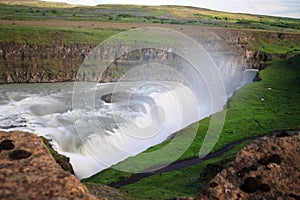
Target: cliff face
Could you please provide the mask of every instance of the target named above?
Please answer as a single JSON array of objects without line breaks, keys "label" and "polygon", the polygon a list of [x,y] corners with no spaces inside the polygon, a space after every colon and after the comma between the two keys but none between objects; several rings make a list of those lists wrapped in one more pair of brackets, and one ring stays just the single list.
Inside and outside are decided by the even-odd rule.
[{"label": "cliff face", "polygon": [[66,45],[62,44],[42,45],[14,44],[0,44],[0,83],[29,82],[50,82],[69,81],[74,80],[75,75],[80,65],[93,46],[89,45]]},{"label": "cliff face", "polygon": [[[71,45],[59,44],[54,42],[51,44],[46,44],[34,45],[14,43],[0,43],[0,83],[6,83],[47,82],[74,81],[79,67],[95,46],[96,45],[85,44]],[[300,40],[300,34],[288,34],[271,32],[247,31],[217,28],[205,30],[201,28],[194,30],[186,28],[183,32],[190,36],[201,44],[212,56],[217,66],[221,69],[221,73],[225,76],[233,76],[238,73],[243,69],[248,68],[260,69],[266,66],[264,62],[274,58],[284,58],[289,57],[289,54],[266,53],[260,51],[252,44],[259,40],[264,39],[270,41],[274,40],[279,41],[294,42]],[[167,56],[169,51],[161,52],[161,50],[149,52],[149,50],[139,50],[139,52],[135,52],[131,55],[122,56],[116,61],[104,73],[101,79],[94,73],[82,73],[79,77],[80,80],[97,80],[102,82],[115,81],[119,79],[124,73],[137,64],[149,60],[150,57],[157,57],[151,61],[162,63],[165,61],[175,62],[174,56]],[[127,62],[128,58],[133,56],[137,62]],[[109,50],[104,49],[102,54],[110,54]]]},{"label": "cliff face", "polygon": [[293,136],[289,136],[285,134],[274,136],[267,136],[255,141],[246,147],[239,153],[234,161],[228,164],[227,168],[222,170],[216,177],[211,180],[206,188],[202,190],[196,200],[213,199],[264,199],[300,199],[300,170],[299,166],[300,158],[300,150],[299,145],[300,137],[300,133]]},{"label": "cliff face", "polygon": [[5,133],[7,132],[0,132],[0,157],[1,161],[0,170],[0,199],[14,200],[17,199],[38,199],[42,200],[47,199],[72,199],[95,200],[99,198],[91,196],[88,192],[87,188],[83,185],[71,174],[61,169],[59,165],[55,161],[48,150],[44,145],[41,139],[36,135],[24,132],[16,132]]}]

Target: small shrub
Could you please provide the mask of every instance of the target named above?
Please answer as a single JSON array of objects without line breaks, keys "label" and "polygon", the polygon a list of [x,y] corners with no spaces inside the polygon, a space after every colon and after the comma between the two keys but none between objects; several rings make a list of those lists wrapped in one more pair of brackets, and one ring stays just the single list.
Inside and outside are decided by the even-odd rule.
[{"label": "small shrub", "polygon": [[52,8],[51,13],[56,14],[58,13],[57,10],[53,9]]}]

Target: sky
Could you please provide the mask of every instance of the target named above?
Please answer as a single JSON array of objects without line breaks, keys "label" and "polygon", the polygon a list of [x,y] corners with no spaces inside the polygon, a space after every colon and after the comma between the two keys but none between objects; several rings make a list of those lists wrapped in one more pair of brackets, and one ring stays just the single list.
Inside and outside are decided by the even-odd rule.
[{"label": "sky", "polygon": [[300,18],[300,0],[249,0],[245,1],[239,0],[162,0],[158,1],[148,0],[44,0],[46,1],[65,2],[71,4],[93,5],[104,4],[125,4],[148,5],[179,5],[192,6],[209,9],[223,11],[239,13],[246,13],[267,15],[289,17],[296,18]]}]

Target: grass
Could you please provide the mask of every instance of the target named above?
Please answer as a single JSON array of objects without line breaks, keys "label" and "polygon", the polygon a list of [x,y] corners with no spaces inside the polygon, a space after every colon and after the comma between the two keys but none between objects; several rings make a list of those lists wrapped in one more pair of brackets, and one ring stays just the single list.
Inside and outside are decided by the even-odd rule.
[{"label": "grass", "polygon": [[245,14],[236,14],[193,7],[171,6],[149,6],[127,5],[101,5],[92,7],[90,6],[77,6],[60,3],[45,2],[30,0],[23,1],[13,0],[12,1],[0,0],[0,19],[13,20],[46,20],[53,19],[79,21],[94,21],[117,22],[122,22],[172,24],[182,24],[205,25],[214,26],[259,29],[286,31],[300,31],[300,19],[255,15]]},{"label": "grass", "polygon": [[297,46],[296,42],[294,43],[290,41],[279,41],[267,42],[263,40],[260,40],[253,43],[256,47],[257,46],[260,52],[266,53],[287,54],[293,52],[299,52],[300,50],[300,45],[298,44]]},{"label": "grass", "polygon": [[[259,135],[263,135],[277,130],[292,129],[299,127],[300,117],[300,108],[298,99],[300,99],[300,54],[288,60],[274,60],[270,62],[270,66],[260,72],[260,76],[262,81],[249,84],[238,90],[228,102],[226,120],[220,137],[213,150],[214,151],[221,148],[227,144],[241,139]],[[199,192],[199,187],[195,188],[187,183],[197,179],[195,175],[204,171],[204,165],[201,165],[183,170],[165,173],[144,179],[133,185],[129,185],[122,188],[129,191],[132,196],[142,199],[147,197],[156,199],[159,198],[165,199],[175,195],[186,196]],[[187,151],[180,157],[180,160],[197,157],[207,129],[211,119],[207,118],[200,121],[198,132],[191,145]],[[108,184],[129,178],[131,174],[115,170],[110,168],[83,181],[88,182],[94,182]],[[148,152],[162,148],[168,141],[163,143],[149,149]],[[180,131],[184,136],[184,133],[188,133],[188,128]],[[180,176],[185,184],[181,183]],[[180,148],[180,142],[178,142],[178,148]],[[163,182],[165,185],[161,186]]]},{"label": "grass", "polygon": [[35,28],[24,26],[4,25],[0,25],[0,43],[4,44],[7,43],[25,44],[32,45],[50,45],[54,43],[59,44],[64,44],[68,45],[75,44],[90,44],[94,45],[98,44],[109,37],[122,31],[125,29],[92,29],[94,30],[86,29],[74,29],[39,27],[35,27]]},{"label": "grass", "polygon": [[[215,150],[220,148],[226,144],[246,137],[251,137],[257,135],[263,135],[276,130],[290,129],[297,128],[300,124],[300,108],[298,99],[300,98],[300,82],[299,78],[300,72],[300,55],[298,55],[289,60],[275,60],[270,63],[270,66],[260,72],[260,76],[262,81],[249,84],[238,90],[229,101],[226,111],[226,119],[222,133],[214,149]],[[180,159],[184,159],[197,156],[203,137],[198,133],[190,148]],[[203,130],[200,125],[199,133],[205,133],[205,126]]]},{"label": "grass", "polygon": [[48,2],[37,0],[0,0],[0,4],[11,5],[24,5],[28,6],[43,7],[63,8],[67,8],[76,7],[73,5],[64,3],[52,2]]},{"label": "grass", "polygon": [[121,188],[122,190],[126,190],[132,197],[138,200],[147,199],[154,199],[158,200],[163,199],[169,199],[173,197],[195,197],[206,184],[212,178],[225,167],[226,163],[234,159],[237,152],[239,152],[247,143],[242,144],[238,145],[229,151],[223,154],[222,156],[202,162],[197,165],[180,170],[158,174],[142,180],[134,184],[128,185]]},{"label": "grass", "polygon": [[162,46],[171,45],[172,41],[167,38],[152,35],[146,32],[136,32],[132,30],[128,33],[119,35],[117,34],[127,29],[106,28],[96,29],[72,28],[65,28],[43,27],[36,27],[9,25],[0,25],[0,44],[16,44],[39,45],[45,45],[60,44],[71,45],[90,44],[95,46],[110,37],[114,38],[113,42],[116,42],[118,46],[122,44],[127,45],[133,43],[141,42],[141,44],[148,43],[152,45],[164,45]]},{"label": "grass", "polygon": [[50,152],[53,157],[57,163],[61,166],[62,169],[71,173],[74,174],[74,172],[69,160],[69,158],[65,156],[60,154],[55,150],[54,150],[52,146],[46,138],[42,136],[39,137],[42,139],[42,140],[44,144]]},{"label": "grass", "polygon": [[292,36],[287,34],[284,37],[282,33],[273,34],[273,36],[271,36],[266,33],[256,33],[258,32],[254,33],[254,39],[244,45],[248,48],[246,49],[252,49],[254,48],[263,53],[270,54],[296,54],[300,52],[300,40],[294,39],[291,40]]},{"label": "grass", "polygon": [[300,27],[297,21],[299,21],[297,19],[277,17],[257,15],[245,14],[233,13],[213,11],[214,10],[205,10],[195,13],[194,15],[198,17],[199,19],[204,20],[204,23],[208,23],[222,24],[230,27],[234,26],[242,28],[256,28],[271,29],[269,30],[282,28],[285,29],[299,29]]},{"label": "grass", "polygon": [[[39,27],[34,27],[10,25],[0,25],[0,44],[8,47],[11,46],[12,48],[25,45],[29,48],[33,48],[38,47],[45,55],[48,50],[47,49],[62,47],[66,49],[71,48],[81,48],[79,45],[90,48],[97,45],[106,39],[125,30],[123,29],[114,29],[110,28],[106,29],[73,29],[61,28]],[[66,59],[60,58],[52,59],[54,58],[49,58],[45,59],[41,57],[36,57],[35,62],[44,67],[33,67],[29,68],[23,66],[28,66],[31,61],[29,60],[22,61],[21,59],[15,59],[13,72],[18,75],[27,74],[29,69],[31,73],[46,74],[50,77],[56,77],[59,73],[64,72],[64,74],[74,74],[81,62],[81,58],[76,56],[76,57]],[[0,64],[0,73],[6,73],[11,70],[6,64],[4,59]],[[78,63],[78,66],[72,67],[72,62]]]}]

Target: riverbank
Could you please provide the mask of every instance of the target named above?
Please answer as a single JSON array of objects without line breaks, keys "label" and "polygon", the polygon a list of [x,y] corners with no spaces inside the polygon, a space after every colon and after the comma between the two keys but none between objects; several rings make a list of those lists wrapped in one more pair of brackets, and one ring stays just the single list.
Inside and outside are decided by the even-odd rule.
[{"label": "riverbank", "polygon": [[[299,81],[300,67],[299,69],[300,55],[288,60],[277,60],[272,62],[270,66],[260,72],[261,81],[250,84],[238,90],[229,101],[226,111],[227,115],[222,133],[213,151],[217,151],[228,144],[241,139],[256,136],[261,136],[277,130],[294,129],[299,126],[299,117],[300,109],[298,103],[293,99],[299,99]],[[204,187],[211,177],[207,177],[204,179],[198,179],[199,173],[203,173],[208,169],[204,167],[209,163],[217,162],[230,157],[234,157],[236,152],[246,144],[241,145],[234,150],[218,158],[209,160],[194,166],[172,172],[160,173],[141,180],[133,184],[121,187],[121,189],[128,191],[130,195],[138,199],[148,198],[163,199],[167,199],[176,196],[196,196],[199,191]],[[115,182],[128,180],[134,175],[128,173],[122,172],[112,169],[108,169],[83,181],[90,182],[107,184],[111,184]],[[209,118],[199,121],[199,130],[193,142],[188,150],[179,160],[183,160],[198,157],[198,153],[210,122]],[[149,151],[158,150],[168,143],[168,141],[155,147],[150,148]],[[178,132],[184,134],[188,129]],[[177,147],[180,148],[180,142]],[[159,188],[156,187],[159,182]],[[164,194],[163,198],[160,194]]]},{"label": "riverbank", "polygon": [[[219,157],[220,157],[227,152],[231,150],[235,147],[240,145],[241,144],[246,144],[254,140],[267,136],[279,136],[283,134],[289,130],[282,130],[284,131],[273,132],[263,136],[256,136],[249,138],[245,138],[231,143],[226,145],[220,149],[219,149],[214,152],[207,154],[205,157],[201,158],[192,158],[184,160],[176,161],[165,167],[161,169],[146,173],[138,173],[126,180],[123,180],[116,182],[110,184],[111,187],[119,188],[123,187],[127,185],[133,184],[144,178],[162,173],[174,171],[179,170],[197,165],[201,162]],[[296,132],[298,131],[293,130],[289,131]]]}]

